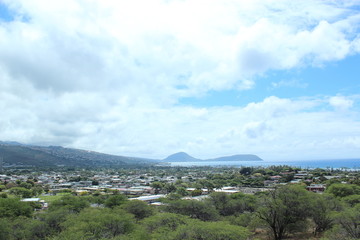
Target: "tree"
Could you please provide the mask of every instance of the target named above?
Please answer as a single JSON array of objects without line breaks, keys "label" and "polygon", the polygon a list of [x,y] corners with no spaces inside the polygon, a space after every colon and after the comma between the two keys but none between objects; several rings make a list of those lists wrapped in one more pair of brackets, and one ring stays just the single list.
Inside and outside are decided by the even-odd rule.
[{"label": "tree", "polygon": [[349,196],[351,195],[360,194],[360,186],[355,185],[351,184],[343,184],[339,183],[337,184],[333,184],[328,188],[326,192],[327,192],[334,195],[334,196],[342,198],[343,197]]},{"label": "tree", "polygon": [[83,197],[79,197],[68,195],[64,196],[62,198],[51,203],[49,210],[52,211],[57,209],[61,207],[67,208],[69,211],[73,212],[78,213],[83,209],[90,206],[89,202],[84,198]]},{"label": "tree", "polygon": [[350,195],[343,198],[341,200],[346,203],[350,206],[352,207],[360,203],[360,195],[358,194],[353,194],[355,195]]},{"label": "tree", "polygon": [[205,202],[194,200],[179,200],[175,201],[172,201],[168,203],[163,208],[165,211],[180,214],[191,217],[191,218],[195,218],[199,219],[203,221],[212,221],[216,220],[220,217],[219,216],[214,206],[205,203]]},{"label": "tree", "polygon": [[189,194],[186,189],[187,188],[182,187],[178,187],[176,191],[176,193],[182,196],[186,196],[189,195]]},{"label": "tree", "polygon": [[9,239],[19,240],[17,239],[31,239],[36,240],[45,239],[50,233],[50,232],[45,223],[39,220],[22,217],[17,217],[19,218],[15,218],[11,223],[11,226],[12,230],[10,235],[12,236]]},{"label": "tree", "polygon": [[347,235],[348,236],[352,239],[360,239],[360,204],[358,204],[354,207],[350,208],[348,208],[344,211],[339,213],[335,218],[335,219],[341,226],[345,231]]},{"label": "tree", "polygon": [[334,222],[331,213],[336,210],[337,210],[338,206],[338,204],[335,199],[333,199],[332,195],[326,195],[312,194],[311,198],[309,200],[309,208],[311,208],[310,215],[315,224],[314,234],[316,235],[317,234],[325,231],[331,228],[332,227]]},{"label": "tree", "polygon": [[203,195],[202,194],[202,190],[200,189],[196,189],[191,192],[191,196],[194,196],[192,197],[197,196]]},{"label": "tree", "polygon": [[65,229],[54,239],[87,239],[91,240],[96,239],[107,239],[132,232],[135,228],[135,222],[132,216],[122,210],[118,209],[96,208],[87,208],[82,211],[77,215],[73,215],[72,217],[67,219],[63,224]]},{"label": "tree", "polygon": [[161,191],[164,186],[163,183],[156,181],[153,182],[149,185],[155,190],[155,194],[157,194]]},{"label": "tree", "polygon": [[9,220],[4,218],[0,218],[0,238],[1,240],[5,240],[10,239],[11,227],[10,221]]},{"label": "tree", "polygon": [[171,183],[172,184],[168,183],[164,185],[164,189],[166,190],[166,193],[171,193],[176,191],[177,189],[175,185]]},{"label": "tree", "polygon": [[161,229],[164,233],[165,230],[167,232],[174,231],[180,226],[186,224],[189,220],[189,218],[185,216],[173,213],[160,213],[153,216],[146,218],[142,223],[148,233],[152,233]]},{"label": "tree", "polygon": [[121,194],[117,194],[119,195],[113,195],[109,197],[109,198],[105,200],[104,205],[109,208],[113,208],[117,206],[119,206],[125,203],[127,200],[126,196]]},{"label": "tree", "polygon": [[201,239],[211,240],[228,239],[228,240],[232,239],[243,240],[247,239],[251,235],[247,229],[243,227],[239,226],[231,225],[227,223],[223,222],[208,222],[194,221],[193,221],[186,225],[180,226],[176,232],[174,237],[169,239],[180,240],[191,240],[196,239],[203,240]]},{"label": "tree", "polygon": [[230,196],[224,193],[220,192],[214,192],[209,195],[209,197],[205,201],[212,205],[216,208],[220,215],[226,216],[233,215],[237,215],[242,213],[246,211],[250,211],[250,212],[254,211],[255,204],[255,200],[254,196],[248,196],[242,193],[239,193],[231,195]]},{"label": "tree", "polygon": [[125,211],[134,215],[136,219],[141,220],[139,219],[143,219],[152,215],[154,211],[153,210],[148,204],[142,201],[137,200],[133,200],[131,201],[127,201],[124,205],[123,203],[122,207]]},{"label": "tree", "polygon": [[25,202],[22,202],[17,199],[9,198],[0,198],[0,218],[9,217],[14,217],[23,216],[30,217],[32,214],[33,210],[29,204]]},{"label": "tree", "polygon": [[31,189],[32,191],[32,195],[36,196],[40,195],[43,191],[43,188],[39,186],[36,186]]},{"label": "tree", "polygon": [[269,192],[266,196],[262,197],[259,203],[260,205],[259,209],[257,210],[257,214],[260,219],[264,221],[271,230],[275,240],[279,240],[283,239],[285,235],[291,228],[295,224],[305,220],[309,216],[308,211],[309,209],[307,205],[308,201],[308,192],[304,189],[298,186],[284,186]]},{"label": "tree", "polygon": [[14,187],[9,190],[10,195],[11,194],[13,194],[19,197],[26,198],[28,198],[32,196],[33,192],[30,190],[26,188],[20,187]]},{"label": "tree", "polygon": [[216,209],[220,214],[225,216],[228,215],[229,206],[230,198],[227,194],[219,192],[214,192],[210,194],[208,199],[206,199],[206,203],[207,202],[215,207]]},{"label": "tree", "polygon": [[21,182],[19,185],[19,187],[22,187],[28,189],[30,189],[34,186],[32,184],[25,182]]},{"label": "tree", "polygon": [[69,209],[62,207],[60,208],[58,208],[51,211],[47,211],[37,215],[37,218],[46,224],[52,233],[58,233],[62,231],[63,229],[62,223],[65,222],[66,219],[69,215],[74,214],[69,211]]}]

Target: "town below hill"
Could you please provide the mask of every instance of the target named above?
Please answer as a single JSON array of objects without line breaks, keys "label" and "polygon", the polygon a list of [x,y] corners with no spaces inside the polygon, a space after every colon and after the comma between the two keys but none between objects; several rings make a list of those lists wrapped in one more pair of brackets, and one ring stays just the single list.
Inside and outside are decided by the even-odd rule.
[{"label": "town below hill", "polygon": [[25,169],[7,169],[0,171],[0,239],[14,240],[19,239],[82,239],[86,240],[95,239],[156,239],[179,240],[205,239],[209,240],[232,239],[315,240],[359,239],[358,222],[360,218],[360,172],[334,169],[318,169],[308,170],[286,166],[227,168],[196,167],[192,168],[143,166],[130,168],[68,169],[51,169],[44,171]]}]

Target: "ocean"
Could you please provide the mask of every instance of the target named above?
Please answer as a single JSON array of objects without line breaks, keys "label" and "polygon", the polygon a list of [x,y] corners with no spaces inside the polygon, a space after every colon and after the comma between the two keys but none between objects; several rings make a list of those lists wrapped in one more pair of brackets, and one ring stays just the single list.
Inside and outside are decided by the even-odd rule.
[{"label": "ocean", "polygon": [[265,161],[267,160],[261,161],[208,161],[186,162],[171,162],[169,166],[182,166],[186,167],[197,166],[209,166],[218,167],[223,166],[230,167],[240,167],[244,166],[247,167],[251,166],[258,167],[260,166],[265,167],[275,165],[286,165],[296,167],[300,167],[304,169],[324,168],[324,169],[328,168],[341,169],[347,169],[360,170],[360,159],[334,159],[330,160],[302,160],[290,161],[292,160],[284,161]]}]

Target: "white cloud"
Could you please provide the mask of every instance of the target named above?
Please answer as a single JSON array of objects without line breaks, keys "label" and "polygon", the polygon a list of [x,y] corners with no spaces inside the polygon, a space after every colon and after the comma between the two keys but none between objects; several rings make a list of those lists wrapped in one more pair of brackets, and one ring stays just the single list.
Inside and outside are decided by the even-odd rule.
[{"label": "white cloud", "polygon": [[[353,133],[359,133],[359,126],[356,117],[338,116],[338,112],[315,112],[314,108],[322,105],[328,99],[320,98],[294,100],[275,97],[269,97],[258,103],[251,103],[242,108],[231,107],[201,108],[175,106],[182,97],[201,96],[211,90],[248,89],[256,87],[255,78],[269,70],[279,70],[326,64],[360,52],[358,32],[360,14],[348,7],[352,1],[214,1],[210,0],[189,1],[136,0],[132,1],[69,0],[61,1],[31,0],[3,0],[19,15],[13,22],[0,22],[0,139],[49,144],[58,144],[126,155],[141,155],[145,157],[164,157],[168,154],[182,149],[201,156],[212,157],[216,154],[230,154],[247,151],[275,157],[284,148],[303,154],[305,149],[316,149],[323,152],[343,146],[358,146],[358,140]],[[355,103],[338,96],[329,98],[329,103],[337,109],[350,109]],[[333,128],[338,129],[345,121],[349,121],[333,142],[327,142],[334,133]]]},{"label": "white cloud", "polygon": [[[110,87],[127,92],[143,88],[152,97],[161,95],[161,101],[176,101],[178,97],[201,94],[211,89],[220,90],[235,87],[249,89],[249,79],[270,69],[285,69],[312,64],[318,65],[328,61],[341,59],[357,50],[358,38],[351,29],[359,29],[359,14],[344,7],[343,1],[336,2],[318,1],[243,1],[229,1],[225,3],[217,1],[162,1],[158,0],[146,1],[92,1],[70,0],[53,3],[42,0],[16,0],[6,2],[18,12],[27,16],[30,21],[4,23],[0,26],[1,52],[0,63],[14,79],[25,79],[39,88],[50,88],[56,91],[97,90],[101,89],[105,91]],[[180,91],[177,86],[185,87]]]},{"label": "white cloud", "polygon": [[273,82],[271,83],[272,87],[272,89],[280,88],[284,87],[299,88],[303,88],[303,89],[308,87],[308,83],[302,82],[299,80],[295,79],[291,79],[289,80],[281,80],[277,82]]},{"label": "white cloud", "polygon": [[343,96],[332,96],[334,97],[329,98],[329,104],[333,107],[338,110],[347,110],[347,109],[351,108],[354,102],[353,100]]}]

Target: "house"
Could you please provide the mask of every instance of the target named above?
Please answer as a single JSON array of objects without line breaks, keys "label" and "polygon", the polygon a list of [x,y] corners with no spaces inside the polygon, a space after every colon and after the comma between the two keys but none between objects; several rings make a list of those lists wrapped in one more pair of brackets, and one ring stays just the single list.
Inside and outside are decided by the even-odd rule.
[{"label": "house", "polygon": [[324,192],[326,188],[324,184],[311,184],[309,187],[308,185],[306,189],[309,191],[320,193]]},{"label": "house", "polygon": [[136,200],[143,201],[149,203],[158,202],[156,201],[160,198],[166,197],[166,195],[160,194],[159,195],[155,195],[143,196],[135,198],[129,198],[129,200]]}]

